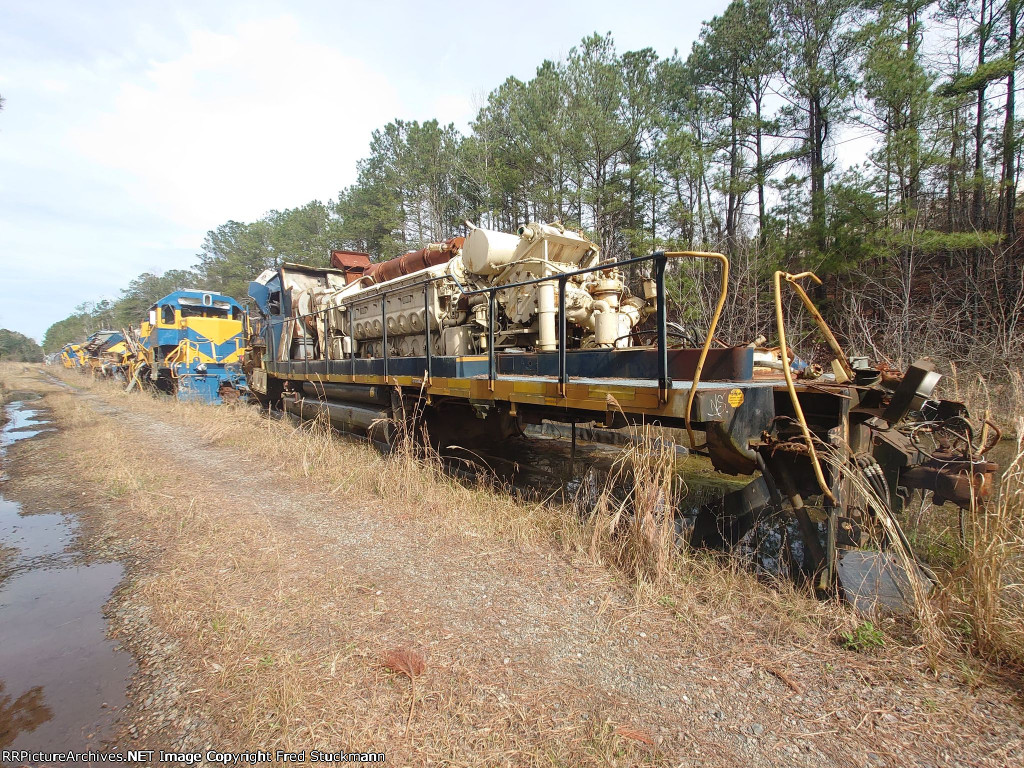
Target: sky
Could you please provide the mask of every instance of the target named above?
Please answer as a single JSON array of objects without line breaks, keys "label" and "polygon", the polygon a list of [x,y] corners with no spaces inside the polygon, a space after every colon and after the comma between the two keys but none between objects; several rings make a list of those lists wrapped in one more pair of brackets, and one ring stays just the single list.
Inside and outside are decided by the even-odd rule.
[{"label": "sky", "polygon": [[723,11],[728,0],[623,3],[619,0],[580,2],[273,2],[106,0],[0,0],[0,281],[0,325],[41,340],[46,329],[86,300],[115,299],[137,274],[192,267],[206,232],[229,220],[251,221],[270,211],[333,198],[356,179],[356,162],[366,154],[372,131],[397,118],[451,122],[464,131],[489,92],[510,75],[528,80],[543,59],[560,59],[587,34],[611,32],[620,51],[651,47],[663,56],[688,52],[704,21]]}]

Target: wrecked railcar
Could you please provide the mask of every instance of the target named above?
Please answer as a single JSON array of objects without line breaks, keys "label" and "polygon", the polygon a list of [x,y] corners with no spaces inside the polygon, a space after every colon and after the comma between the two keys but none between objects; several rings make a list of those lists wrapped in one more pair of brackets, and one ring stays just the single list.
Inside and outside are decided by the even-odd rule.
[{"label": "wrecked railcar", "polygon": [[[370,433],[412,413],[435,441],[502,440],[540,422],[592,423],[612,428],[644,423],[686,429],[690,451],[707,456],[719,472],[751,478],[746,485],[704,506],[687,529],[693,545],[725,546],[741,541],[767,516],[782,513],[796,521],[805,539],[802,566],[823,590],[851,584],[874,566],[843,558],[873,537],[898,543],[903,535],[894,516],[914,491],[927,490],[966,509],[986,499],[996,467],[984,459],[992,433],[983,427],[976,436],[963,404],[933,397],[940,375],[922,361],[900,374],[852,366],[801,285],[813,274],[774,276],[780,349],[768,362],[751,346],[717,347],[712,344],[728,285],[729,260],[719,253],[663,252],[617,261],[603,261],[595,243],[557,223],[524,225],[514,234],[470,226],[468,234],[374,265],[366,254],[334,251],[331,269],[287,264],[260,274],[248,290],[257,307],[246,365],[249,389],[260,399],[306,418],[321,416],[342,430]],[[721,293],[702,346],[670,345],[664,275],[673,261],[707,259],[721,269]],[[835,357],[829,373],[808,367],[798,374],[786,341],[782,293],[793,289],[817,321]],[[628,288],[627,270],[644,274],[636,295]]]}]

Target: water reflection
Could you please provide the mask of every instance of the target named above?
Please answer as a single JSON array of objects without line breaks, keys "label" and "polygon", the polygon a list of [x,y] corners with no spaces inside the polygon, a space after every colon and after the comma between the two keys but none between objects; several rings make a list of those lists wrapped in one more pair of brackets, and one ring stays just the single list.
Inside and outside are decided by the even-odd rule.
[{"label": "water reflection", "polygon": [[20,732],[32,732],[41,724],[51,719],[53,715],[52,711],[44,702],[43,690],[41,686],[35,686],[26,691],[12,701],[11,696],[5,692],[4,682],[0,680],[0,747],[9,747]]},{"label": "water reflection", "polygon": [[[132,658],[107,638],[103,606],[124,574],[119,563],[79,564],[76,554],[68,549],[77,532],[77,523],[72,516],[55,513],[25,515],[18,504],[0,496],[0,549],[6,555],[0,563],[0,747],[33,750],[85,748],[111,724],[126,699],[126,681],[132,670]],[[16,401],[4,407],[8,418],[0,434],[0,457],[11,444],[29,438],[47,427],[40,411]]]},{"label": "water reflection", "polygon": [[54,430],[38,428],[49,424],[49,422],[38,418],[40,412],[35,409],[27,408],[22,401],[15,401],[8,404],[5,408],[7,418],[0,436],[0,448],[4,448],[18,441],[30,438],[41,433]]}]

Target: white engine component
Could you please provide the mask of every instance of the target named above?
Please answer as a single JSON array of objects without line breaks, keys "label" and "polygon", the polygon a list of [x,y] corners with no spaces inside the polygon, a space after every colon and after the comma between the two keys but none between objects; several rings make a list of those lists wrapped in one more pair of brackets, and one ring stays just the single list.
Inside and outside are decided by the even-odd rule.
[{"label": "white engine component", "polygon": [[[559,275],[598,264],[599,248],[590,240],[557,224],[528,223],[514,235],[473,226],[461,248],[450,261],[366,287],[358,280],[342,287],[329,285],[313,288],[300,304],[322,313],[325,319],[307,326],[336,359],[353,349],[362,357],[381,357],[386,329],[389,356],[421,356],[425,354],[425,327],[430,326],[432,354],[463,355],[486,351],[488,324],[493,323],[497,348],[557,350],[558,279],[527,285],[515,284]],[[653,310],[653,295],[646,300],[632,296],[617,269],[612,268],[566,278],[565,312],[568,326],[580,330],[569,333],[569,348],[631,346],[630,331]],[[489,318],[487,294],[471,292],[504,285],[514,286],[496,293],[496,318]]]},{"label": "white engine component", "polygon": [[504,267],[515,259],[515,254],[521,240],[518,236],[477,227],[469,233],[463,246],[461,257],[464,265],[469,272],[479,275],[488,276],[496,274]]}]

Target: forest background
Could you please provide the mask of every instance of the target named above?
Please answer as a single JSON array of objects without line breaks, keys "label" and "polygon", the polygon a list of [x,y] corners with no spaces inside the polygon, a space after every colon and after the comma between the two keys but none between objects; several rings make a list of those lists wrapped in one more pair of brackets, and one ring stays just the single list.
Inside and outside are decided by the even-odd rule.
[{"label": "forest background", "polygon": [[[900,366],[921,355],[1005,381],[1018,375],[1023,348],[1024,273],[1016,203],[1023,142],[1016,112],[1021,0],[738,0],[706,24],[689,54],[661,58],[651,49],[617,52],[611,33],[586,37],[561,61],[543,61],[527,83],[511,77],[488,94],[467,134],[439,121],[393,121],[375,132],[355,183],[332,200],[269,213],[255,222],[228,221],[208,232],[193,269],[139,274],[115,301],[86,302],[47,330],[42,346],[48,353],[99,329],[137,325],[157,298],[179,288],[200,287],[244,298],[249,280],[282,261],[326,266],[331,249],[364,250],[377,261],[465,232],[464,221],[511,232],[522,222],[559,220],[586,233],[613,259],[661,250],[722,250],[733,262],[727,311],[717,336],[728,343],[748,343],[760,335],[775,338],[770,277],[776,269],[813,270],[825,280],[813,295],[849,351]],[[713,268],[675,264],[672,276],[671,318],[703,334],[718,288]],[[852,140],[872,145],[862,163],[844,169],[836,160]]]}]

